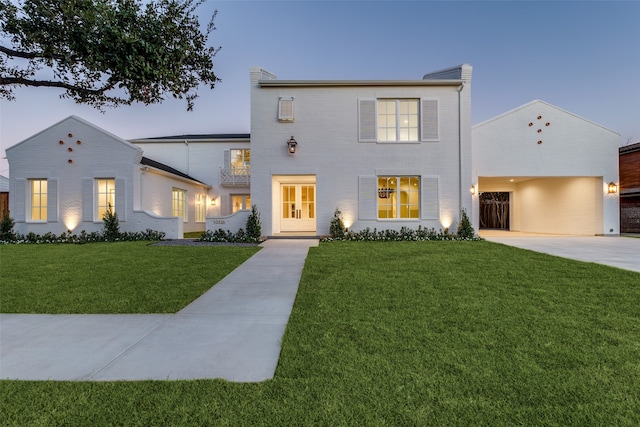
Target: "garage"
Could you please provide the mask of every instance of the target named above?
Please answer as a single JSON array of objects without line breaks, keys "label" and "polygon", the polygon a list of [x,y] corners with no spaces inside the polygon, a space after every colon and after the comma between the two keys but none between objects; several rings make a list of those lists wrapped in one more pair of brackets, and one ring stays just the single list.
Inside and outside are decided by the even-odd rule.
[{"label": "garage", "polygon": [[[541,101],[534,101],[474,127],[472,131],[474,186],[474,226],[479,230],[495,229],[531,233],[573,235],[590,235],[619,234],[619,198],[617,193],[618,171],[617,156],[619,135],[605,128]],[[611,183],[616,187],[616,192],[608,190]]]},{"label": "garage", "polygon": [[602,209],[603,197],[601,177],[544,177],[540,178],[522,177],[480,177],[478,186],[479,194],[480,229],[496,229],[534,233],[584,235],[596,235],[602,233]]}]

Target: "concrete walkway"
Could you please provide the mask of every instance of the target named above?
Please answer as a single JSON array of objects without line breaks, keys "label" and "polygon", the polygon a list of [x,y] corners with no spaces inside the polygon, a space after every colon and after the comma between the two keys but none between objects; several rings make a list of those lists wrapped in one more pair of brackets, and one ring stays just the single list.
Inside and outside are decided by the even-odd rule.
[{"label": "concrete walkway", "polygon": [[487,240],[503,244],[581,261],[597,263],[633,271],[640,272],[640,238],[626,237],[592,236],[574,236],[526,235],[519,233],[480,233]]},{"label": "concrete walkway", "polygon": [[199,298],[176,314],[124,315],[52,315],[0,314],[0,378],[27,380],[159,380],[221,378],[237,382],[256,382],[273,378],[278,361],[282,337],[292,309],[302,271],[309,247],[318,245],[317,239],[267,240],[260,251],[232,272]]}]

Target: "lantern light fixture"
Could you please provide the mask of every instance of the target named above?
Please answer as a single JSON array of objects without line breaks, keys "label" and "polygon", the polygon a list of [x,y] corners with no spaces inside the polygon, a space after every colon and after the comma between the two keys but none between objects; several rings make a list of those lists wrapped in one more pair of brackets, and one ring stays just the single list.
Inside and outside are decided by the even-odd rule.
[{"label": "lantern light fixture", "polygon": [[470,188],[470,193],[473,195],[477,194],[476,193],[476,189],[475,185],[472,185]]},{"label": "lantern light fixture", "polygon": [[211,200],[211,206],[216,206],[217,204],[216,198],[214,197],[212,197]]},{"label": "lantern light fixture", "polygon": [[616,184],[613,182],[611,182],[608,186],[608,193],[611,194],[617,193],[618,188]]},{"label": "lantern light fixture", "polygon": [[297,145],[297,141],[295,140],[293,136],[291,136],[291,138],[287,141],[288,151],[290,155],[291,155],[295,154]]}]

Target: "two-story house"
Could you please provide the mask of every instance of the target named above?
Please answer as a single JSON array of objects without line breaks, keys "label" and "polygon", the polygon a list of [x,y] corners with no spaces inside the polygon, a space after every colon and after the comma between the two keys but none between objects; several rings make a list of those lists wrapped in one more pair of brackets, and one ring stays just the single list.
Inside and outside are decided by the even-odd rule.
[{"label": "two-story house", "polygon": [[244,226],[252,204],[260,212],[263,236],[327,235],[334,212],[338,209],[350,230],[415,228],[456,229],[463,210],[472,218],[474,229],[491,228],[538,233],[569,234],[619,234],[618,134],[542,101],[534,101],[471,128],[471,65],[461,65],[411,80],[281,80],[258,66],[250,69],[251,99],[251,134],[178,135],[126,141],[77,117],[70,117],[6,150],[10,166],[10,211],[19,233],[98,231],[102,226],[102,214],[110,206],[118,213],[123,231],[141,231],[147,228],[165,232],[169,238],[181,238],[184,232],[222,229],[234,231]]},{"label": "two-story house", "polygon": [[366,228],[393,229],[422,227],[440,229],[456,226],[462,209],[471,210],[471,126],[470,112],[471,66],[462,66],[426,75],[423,79],[406,81],[352,81],[278,80],[270,73],[257,67],[251,69],[251,144],[252,156],[251,187],[252,201],[262,214],[263,230],[266,235],[291,234],[327,234],[330,221],[336,208],[341,211],[347,227],[356,231]]}]

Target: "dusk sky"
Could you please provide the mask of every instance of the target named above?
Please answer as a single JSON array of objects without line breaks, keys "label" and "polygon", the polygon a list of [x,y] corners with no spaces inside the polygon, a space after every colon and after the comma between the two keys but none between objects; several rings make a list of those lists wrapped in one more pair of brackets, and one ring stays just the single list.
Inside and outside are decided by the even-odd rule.
[{"label": "dusk sky", "polygon": [[[211,46],[222,46],[215,58],[215,72],[222,80],[214,90],[201,89],[193,112],[186,112],[186,102],[170,99],[157,106],[139,105],[107,109],[105,113],[61,99],[57,89],[25,88],[15,90],[16,101],[0,101],[0,136],[2,149],[13,145],[71,115],[77,115],[125,139],[193,133],[250,133],[249,67],[261,66],[281,79],[364,80],[389,79],[420,79],[426,73],[466,63],[473,66],[472,91],[472,123],[477,124],[535,99],[540,99],[619,133],[621,146],[640,140],[640,2],[532,2],[330,1],[210,1],[198,9],[205,26],[214,8],[218,10],[216,28],[210,37]],[[8,165],[3,158],[0,173],[8,177]]]}]

